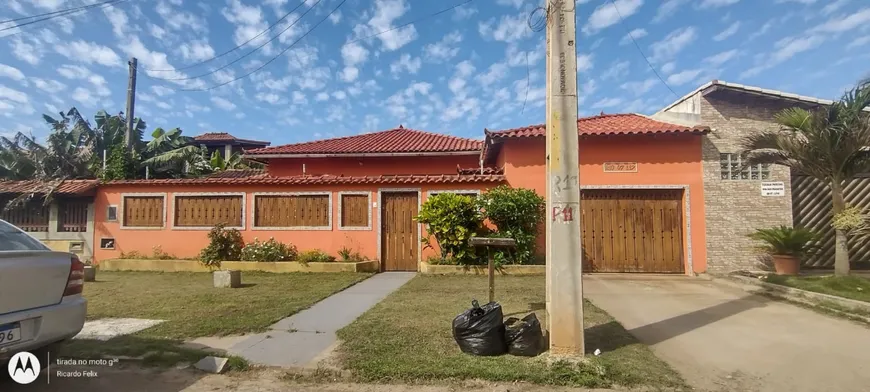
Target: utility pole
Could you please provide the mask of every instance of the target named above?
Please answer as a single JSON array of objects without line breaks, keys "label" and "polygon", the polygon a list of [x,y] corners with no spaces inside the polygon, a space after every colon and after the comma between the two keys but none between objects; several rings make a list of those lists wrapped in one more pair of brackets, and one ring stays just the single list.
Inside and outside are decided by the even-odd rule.
[{"label": "utility pole", "polygon": [[559,356],[582,356],[584,351],[582,268],[582,253],[580,223],[582,212],[580,208],[577,86],[575,0],[550,0],[547,12],[547,74],[546,99],[547,198],[546,236],[547,250],[547,304],[550,353]]},{"label": "utility pole", "polygon": [[128,63],[128,70],[129,74],[128,79],[127,102],[126,115],[127,124],[125,134],[125,140],[127,151],[132,151],[132,141],[134,117],[135,96],[136,86],[137,68],[138,62],[135,57],[132,57]]}]

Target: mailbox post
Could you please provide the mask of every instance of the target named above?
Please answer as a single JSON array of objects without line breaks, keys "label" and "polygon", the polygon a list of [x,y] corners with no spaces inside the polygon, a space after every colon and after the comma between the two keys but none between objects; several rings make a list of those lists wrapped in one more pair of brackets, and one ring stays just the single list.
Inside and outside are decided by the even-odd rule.
[{"label": "mailbox post", "polygon": [[494,255],[490,248],[513,249],[516,247],[516,240],[509,238],[497,238],[475,237],[470,238],[470,243],[476,248],[486,248],[487,252],[488,264],[489,297],[489,302],[494,302]]}]

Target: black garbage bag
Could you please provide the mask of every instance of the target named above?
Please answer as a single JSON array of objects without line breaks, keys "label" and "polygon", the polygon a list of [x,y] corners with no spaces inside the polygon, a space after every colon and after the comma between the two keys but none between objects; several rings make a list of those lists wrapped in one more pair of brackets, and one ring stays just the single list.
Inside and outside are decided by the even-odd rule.
[{"label": "black garbage bag", "polygon": [[506,353],[507,349],[504,337],[504,331],[503,314],[501,306],[494,301],[481,306],[474,300],[470,309],[457,316],[453,321],[453,336],[462,352],[480,356],[494,356]]},{"label": "black garbage bag", "polygon": [[505,340],[508,346],[508,353],[512,355],[533,357],[543,352],[544,346],[544,339],[541,325],[535,314],[531,313],[522,319],[510,318],[505,321]]}]

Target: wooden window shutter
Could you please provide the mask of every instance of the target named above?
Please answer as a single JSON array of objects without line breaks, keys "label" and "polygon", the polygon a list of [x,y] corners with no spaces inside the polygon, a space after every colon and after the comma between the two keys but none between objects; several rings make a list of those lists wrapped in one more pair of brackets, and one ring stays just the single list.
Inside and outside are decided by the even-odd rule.
[{"label": "wooden window shutter", "polygon": [[329,218],[330,208],[329,195],[267,195],[255,196],[254,226],[259,227],[274,227],[278,228],[299,227],[326,227],[330,225]]},{"label": "wooden window shutter", "polygon": [[242,222],[243,200],[242,196],[215,195],[213,196],[180,196],[175,198],[175,226],[182,227],[212,227],[219,224],[223,224],[228,227],[242,227]]},{"label": "wooden window shutter", "polygon": [[123,218],[123,226],[130,227],[162,227],[164,223],[163,221],[164,213],[164,196],[129,196],[123,198],[123,209],[124,213]]},{"label": "wooden window shutter", "polygon": [[369,225],[368,195],[350,194],[341,195],[342,210],[341,217],[341,227],[368,227]]}]

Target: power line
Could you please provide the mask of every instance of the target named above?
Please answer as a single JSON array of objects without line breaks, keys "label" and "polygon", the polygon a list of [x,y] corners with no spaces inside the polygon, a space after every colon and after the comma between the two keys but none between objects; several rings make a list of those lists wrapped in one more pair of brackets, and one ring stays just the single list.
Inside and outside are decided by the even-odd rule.
[{"label": "power line", "polygon": [[[184,70],[208,63],[224,56],[243,47],[268,32],[302,6],[306,4],[306,0],[303,0],[301,3],[285,14],[279,19],[258,34],[239,45],[222,53],[208,59],[196,63],[173,69],[150,69],[142,67],[143,71],[156,72],[168,72]],[[175,80],[173,79],[165,79],[168,80]]]},{"label": "power line", "polygon": [[[101,3],[93,4],[86,6],[78,7],[63,11],[59,11],[55,13],[51,13],[52,15],[42,17],[38,19],[0,29],[0,32],[17,28],[44,21],[80,13],[88,11],[95,8],[108,8],[130,0],[111,0]],[[27,17],[22,19],[28,19],[41,16],[39,14],[35,16]],[[21,33],[17,31],[17,33],[5,35],[4,37],[15,35]],[[13,22],[16,20],[10,20],[2,22],[3,23]]]},{"label": "power line", "polygon": [[610,0],[616,12],[620,19],[620,23],[634,44],[638,51],[644,59],[650,68],[661,82],[668,88],[668,90],[677,97],[679,96],[668,84],[661,76],[649,60],[642,50],[637,42],[634,38],[631,32],[625,25],[624,20],[614,0]]},{"label": "power line", "polygon": [[109,0],[98,3],[77,7],[67,8],[67,9],[50,12],[22,17],[6,20],[0,21],[0,24],[3,24],[11,22],[16,22],[22,20],[35,18],[53,15],[59,14],[71,11],[75,11],[85,9],[111,3],[118,0]]},{"label": "power line", "polygon": [[211,75],[229,67],[261,49],[262,48],[280,37],[285,32],[295,25],[298,22],[308,13],[313,10],[316,6],[320,4],[322,0],[317,0],[317,2],[308,9],[297,19],[292,23],[286,27],[279,33],[267,41],[245,54],[222,66],[202,74],[194,76],[187,76],[176,78],[168,78],[156,77],[148,75],[146,71],[145,75],[153,79],[168,81],[178,81],[196,79]]},{"label": "power line", "polygon": [[[355,43],[369,39],[419,22],[445,13],[453,10],[459,7],[472,2],[474,0],[465,0],[465,1],[427,15],[412,20],[406,23],[362,37],[346,42],[349,43]],[[229,81],[211,87],[205,88],[177,89],[179,88],[169,87],[177,91],[208,91],[234,82],[245,78],[259,71],[285,53],[309,34],[309,33],[326,19],[326,17],[318,22],[315,26],[301,37],[295,41],[281,52],[256,69],[246,74]],[[327,15],[327,18],[335,12],[347,0],[344,0],[334,9]],[[304,59],[312,55],[300,56],[297,55],[297,60]],[[173,79],[163,79],[151,77],[145,73],[150,78],[160,80],[175,80]]]},{"label": "power line", "polygon": [[245,78],[255,73],[264,68],[281,56],[312,32],[321,24],[338,10],[347,0],[342,0],[338,5],[323,18],[317,22],[314,26],[301,36],[289,46],[284,49],[277,55],[273,57],[257,68],[243,75],[223,83],[218,84],[210,87],[199,89],[179,89],[182,91],[207,91],[212,90]]}]

